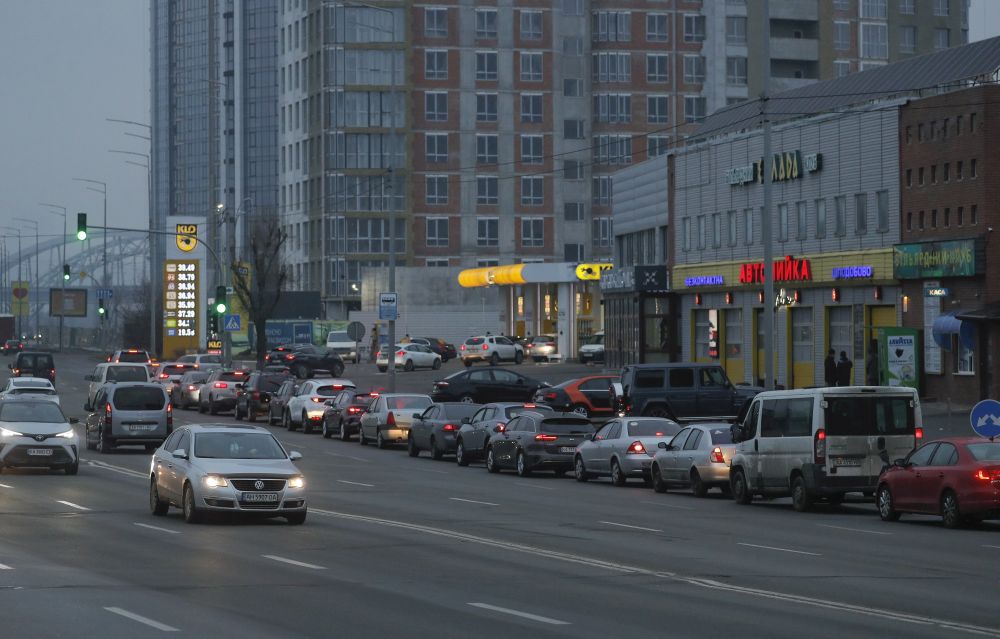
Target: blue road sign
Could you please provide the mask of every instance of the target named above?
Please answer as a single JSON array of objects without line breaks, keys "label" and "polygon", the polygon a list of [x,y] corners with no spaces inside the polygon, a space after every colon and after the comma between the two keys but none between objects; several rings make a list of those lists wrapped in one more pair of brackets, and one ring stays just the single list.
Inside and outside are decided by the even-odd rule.
[{"label": "blue road sign", "polygon": [[96,292],[97,299],[113,299],[113,289],[107,288],[99,288]]},{"label": "blue road sign", "polygon": [[224,331],[241,331],[241,316],[238,314],[226,314],[224,317]]},{"label": "blue road sign", "polygon": [[970,414],[970,420],[973,430],[982,437],[993,437],[1000,436],[1000,402],[992,399],[987,399],[979,402],[974,406]]},{"label": "blue road sign", "polygon": [[383,292],[379,294],[379,320],[392,320],[394,321],[398,319],[397,294],[394,292]]}]

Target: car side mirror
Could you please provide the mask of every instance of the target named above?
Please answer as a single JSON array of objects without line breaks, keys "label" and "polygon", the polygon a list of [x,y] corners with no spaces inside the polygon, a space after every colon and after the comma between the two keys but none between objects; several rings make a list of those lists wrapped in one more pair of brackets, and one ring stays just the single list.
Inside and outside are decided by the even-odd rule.
[{"label": "car side mirror", "polygon": [[742,426],[738,424],[735,424],[730,427],[731,433],[731,438],[734,443],[737,443],[743,441],[743,431]]},{"label": "car side mirror", "polygon": [[325,400],[323,403],[325,406],[332,407],[334,406],[334,400]]},{"label": "car side mirror", "polygon": [[84,376],[84,380],[87,381],[96,381],[94,376],[91,374],[89,374]]},{"label": "car side mirror", "polygon": [[302,459],[302,454],[299,452],[295,451],[291,451],[289,454],[289,460],[292,461],[297,461],[301,459]]},{"label": "car side mirror", "polygon": [[188,453],[183,449],[178,449],[172,452],[172,457],[179,459],[188,459]]},{"label": "car side mirror", "polygon": [[83,409],[88,412],[92,412],[94,409],[91,403],[88,402],[84,404]]},{"label": "car side mirror", "polygon": [[907,461],[906,463],[905,459],[900,458],[895,460],[894,459],[893,466],[903,468],[907,468],[908,466]]},{"label": "car side mirror", "polygon": [[463,417],[460,423],[463,424],[470,424],[471,422],[471,418],[467,417]]},{"label": "car side mirror", "polygon": [[79,423],[79,419],[75,417],[70,417],[69,419],[69,423],[72,424],[77,424]]},{"label": "car side mirror", "polygon": [[665,442],[659,442],[658,444],[658,448],[660,448],[666,451],[670,451],[675,449],[673,445],[669,443]]},{"label": "car side mirror", "polygon": [[421,419],[422,417],[422,413],[418,412],[412,414],[412,418],[415,419]]}]

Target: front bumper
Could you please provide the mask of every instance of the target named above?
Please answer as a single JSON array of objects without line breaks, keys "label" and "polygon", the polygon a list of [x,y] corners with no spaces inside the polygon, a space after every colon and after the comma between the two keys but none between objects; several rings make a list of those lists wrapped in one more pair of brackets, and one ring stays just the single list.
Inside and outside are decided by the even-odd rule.
[{"label": "front bumper", "polygon": [[[53,468],[69,466],[79,461],[77,439],[48,438],[42,442],[36,441],[33,437],[22,436],[5,438],[0,443],[0,467],[6,466],[13,467],[46,467]],[[44,454],[39,451],[50,451]]]},{"label": "front bumper", "polygon": [[223,512],[245,513],[277,516],[307,511],[307,501],[305,495],[305,489],[296,489],[286,488],[277,492],[277,500],[273,502],[246,502],[244,496],[254,494],[250,491],[244,492],[237,490],[230,485],[225,487],[209,488],[203,486],[196,490],[196,500],[201,508],[212,511]]},{"label": "front bumper", "polygon": [[582,351],[578,353],[579,361],[583,363],[595,361],[604,361],[604,353],[595,351]]}]

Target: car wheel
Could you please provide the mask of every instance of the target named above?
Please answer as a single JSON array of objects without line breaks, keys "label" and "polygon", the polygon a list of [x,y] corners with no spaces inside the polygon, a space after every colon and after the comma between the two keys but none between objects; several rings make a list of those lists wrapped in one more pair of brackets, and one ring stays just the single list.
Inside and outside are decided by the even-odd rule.
[{"label": "car wheel", "polygon": [[183,495],[183,513],[185,521],[190,524],[194,524],[199,523],[202,519],[202,513],[196,506],[194,500],[193,490],[189,484],[185,484]]},{"label": "car wheel", "polygon": [[626,484],[627,479],[620,466],[618,460],[613,460],[611,466],[611,480],[613,485],[621,487]]},{"label": "car wheel", "polygon": [[87,450],[96,450],[97,446],[96,447],[96,442],[92,441],[88,431],[85,435],[85,445]]},{"label": "car wheel", "polygon": [[467,368],[472,366],[472,361],[463,359],[463,363]]},{"label": "car wheel", "polygon": [[301,525],[305,522],[307,514],[306,512],[300,512],[286,515],[285,517],[289,525]]},{"label": "car wheel", "polygon": [[98,450],[102,453],[111,453],[113,446],[109,438],[105,437],[104,427],[102,427],[98,433],[98,439],[97,446]]},{"label": "car wheel", "polygon": [[731,477],[731,491],[733,499],[739,504],[746,505],[751,503],[752,499],[752,495],[750,492],[746,477],[742,469],[738,469]]},{"label": "car wheel", "polygon": [[669,490],[667,484],[663,478],[658,465],[654,464],[651,468],[651,482],[653,490],[658,493],[665,493]]},{"label": "car wheel", "polygon": [[296,426],[291,422],[290,412],[286,410],[283,414],[283,425],[288,431],[292,431],[296,430]]},{"label": "car wheel", "polygon": [[404,371],[408,372],[412,372],[414,369],[414,364],[412,359],[407,359],[404,364]]},{"label": "car wheel", "polygon": [[338,434],[340,440],[346,442],[350,440],[350,436],[348,431],[342,420],[339,426],[339,430]]},{"label": "car wheel", "polygon": [[469,461],[465,453],[465,448],[464,443],[460,438],[456,444],[456,462],[458,466],[466,467],[469,465]]},{"label": "car wheel", "polygon": [[470,394],[467,393],[462,395],[459,399],[460,402],[465,403],[474,403],[474,397]]},{"label": "car wheel", "polygon": [[294,373],[297,378],[302,379],[307,379],[309,371],[306,366],[302,364],[297,364],[294,369]]},{"label": "car wheel", "polygon": [[520,350],[515,352],[514,362],[516,365],[520,365],[522,363],[523,359],[523,354]]},{"label": "car wheel", "polygon": [[416,445],[414,438],[410,436],[407,441],[407,452],[410,457],[415,457],[419,456],[419,450]]},{"label": "car wheel", "polygon": [[215,403],[214,397],[210,396],[208,406],[208,413],[211,415],[218,415],[218,408]]},{"label": "car wheel", "polygon": [[149,497],[149,504],[150,510],[153,515],[160,516],[165,515],[169,509],[169,502],[160,499],[158,492],[157,484],[155,479],[151,478],[150,482]]},{"label": "car wheel", "polygon": [[363,426],[359,426],[359,443],[363,446],[367,446],[368,442],[365,436],[364,429],[363,431]]},{"label": "car wheel", "polygon": [[322,422],[322,437],[328,439],[332,437],[332,433],[328,427],[327,419],[326,421],[325,417]]},{"label": "car wheel", "polygon": [[696,469],[692,469],[690,475],[690,483],[692,492],[696,497],[703,498],[707,495],[708,489],[702,480],[699,473]]},{"label": "car wheel", "polygon": [[237,421],[242,421],[243,417],[243,415],[241,411],[240,412],[239,404],[237,403],[234,409],[234,419]]},{"label": "car wheel", "polygon": [[376,429],[376,445],[378,449],[386,449],[388,445],[380,429]]},{"label": "car wheel", "polygon": [[277,423],[276,422],[269,408],[268,412],[267,421],[269,426],[273,426]]},{"label": "car wheel", "polygon": [[582,456],[577,455],[574,464],[574,476],[577,482],[587,482],[590,478],[590,474],[586,471]]},{"label": "car wheel", "polygon": [[964,522],[963,517],[961,514],[958,500],[956,495],[953,491],[949,490],[942,495],[940,511],[944,527],[952,529],[960,527]]},{"label": "car wheel", "polygon": [[432,368],[433,370],[437,370],[441,368],[442,363],[442,359],[440,358],[435,358],[432,364]]},{"label": "car wheel", "polygon": [[445,452],[438,448],[436,442],[435,438],[432,436],[430,440],[430,450],[432,459],[438,461],[442,460],[444,453]]},{"label": "car wheel", "polygon": [[491,366],[496,366],[499,364],[500,360],[498,353],[494,352],[491,356],[489,362]]},{"label": "car wheel", "polygon": [[794,509],[799,512],[804,512],[810,509],[812,502],[812,496],[808,493],[803,476],[796,476],[792,483],[792,504]]},{"label": "car wheel", "polygon": [[586,418],[590,416],[588,408],[582,404],[574,404],[571,408],[571,412],[579,415]]},{"label": "car wheel", "polygon": [[876,495],[876,505],[878,509],[880,517],[883,521],[892,522],[899,520],[901,513],[894,508],[894,499],[888,486],[884,484],[878,488]]},{"label": "car wheel", "polygon": [[492,446],[487,448],[485,465],[486,469],[489,473],[497,473],[501,470],[495,456],[494,450]]},{"label": "car wheel", "polygon": [[247,408],[247,413],[246,417],[248,422],[252,423],[256,422],[258,414],[258,407],[248,403]]},{"label": "car wheel", "polygon": [[198,410],[199,413],[202,414],[206,413],[206,407],[204,403],[199,399]]},{"label": "car wheel", "polygon": [[642,416],[661,418],[676,420],[672,412],[664,407],[655,407],[644,412]]},{"label": "car wheel", "polygon": [[516,455],[515,463],[518,476],[523,477],[527,477],[531,475],[531,470],[527,462],[526,457],[523,452],[519,450]]},{"label": "car wheel", "polygon": [[154,452],[158,447],[156,444],[147,444],[144,446],[145,452],[150,453]]},{"label": "car wheel", "polygon": [[344,373],[345,368],[343,364],[339,363],[334,366],[334,370],[332,371],[335,377],[342,377]]},{"label": "car wheel", "polygon": [[304,434],[311,434],[313,431],[313,427],[311,422],[306,411],[303,411],[301,418],[301,422]]},{"label": "car wheel", "polygon": [[73,463],[65,466],[64,471],[66,475],[77,475],[79,470],[79,459]]},{"label": "car wheel", "polygon": [[387,372],[387,367],[379,366],[378,368],[379,372],[383,373]]}]

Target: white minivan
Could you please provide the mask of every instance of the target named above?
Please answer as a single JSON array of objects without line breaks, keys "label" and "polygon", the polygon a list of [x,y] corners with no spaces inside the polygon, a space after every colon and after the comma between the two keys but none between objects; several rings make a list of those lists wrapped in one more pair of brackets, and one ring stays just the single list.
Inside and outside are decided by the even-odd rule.
[{"label": "white minivan", "polygon": [[356,342],[350,338],[346,330],[339,331],[330,331],[327,336],[326,347],[335,351],[345,361],[351,361],[357,365],[359,359]]},{"label": "white minivan", "polygon": [[887,460],[905,457],[923,437],[921,412],[917,390],[905,387],[858,386],[762,392],[755,396],[749,407],[732,428],[735,449],[730,466],[730,484],[733,497],[738,503],[749,504],[755,495],[769,497],[791,496],[796,511],[806,511],[818,497],[839,504],[847,493],[874,494],[881,471]]}]

